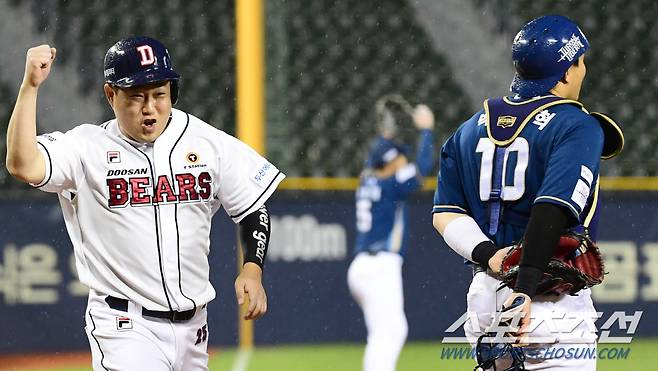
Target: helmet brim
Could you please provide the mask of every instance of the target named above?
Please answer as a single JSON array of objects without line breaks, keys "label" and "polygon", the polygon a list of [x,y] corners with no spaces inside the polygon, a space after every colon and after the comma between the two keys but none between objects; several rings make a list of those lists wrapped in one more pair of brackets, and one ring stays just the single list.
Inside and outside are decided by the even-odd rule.
[{"label": "helmet brim", "polygon": [[107,82],[110,84],[121,88],[125,88],[148,85],[153,83],[165,81],[176,81],[180,79],[180,75],[170,69],[158,69],[157,68],[143,71],[137,74],[129,76],[113,82]]}]

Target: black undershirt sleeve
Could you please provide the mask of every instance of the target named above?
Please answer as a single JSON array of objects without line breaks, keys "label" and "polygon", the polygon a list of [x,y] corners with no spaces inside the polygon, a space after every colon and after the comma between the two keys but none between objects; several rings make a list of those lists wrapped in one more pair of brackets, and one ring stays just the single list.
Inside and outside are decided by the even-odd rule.
[{"label": "black undershirt sleeve", "polygon": [[244,252],[244,263],[250,262],[254,263],[263,268],[269,243],[271,226],[269,213],[266,205],[262,205],[259,209],[243,218],[239,223],[240,235]]},{"label": "black undershirt sleeve", "polygon": [[519,268],[519,273],[514,291],[527,294],[531,297],[534,295],[538,284],[541,279],[550,259],[553,255],[560,238],[564,233],[573,217],[566,208],[554,204],[546,203],[537,203],[532,208],[530,218],[525,232],[521,258]]}]

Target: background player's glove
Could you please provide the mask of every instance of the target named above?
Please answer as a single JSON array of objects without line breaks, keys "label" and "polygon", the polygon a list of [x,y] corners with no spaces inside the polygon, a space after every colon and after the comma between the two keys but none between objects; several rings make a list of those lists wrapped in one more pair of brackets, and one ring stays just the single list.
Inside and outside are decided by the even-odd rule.
[{"label": "background player's glove", "polygon": [[[574,296],[580,290],[602,283],[604,276],[604,266],[599,249],[586,233],[579,233],[570,231],[560,239],[554,255],[550,260],[536,291],[535,295],[550,294],[562,294],[567,293]],[[505,257],[501,267],[502,281],[511,288],[515,288],[522,248],[522,243],[518,243]]]}]

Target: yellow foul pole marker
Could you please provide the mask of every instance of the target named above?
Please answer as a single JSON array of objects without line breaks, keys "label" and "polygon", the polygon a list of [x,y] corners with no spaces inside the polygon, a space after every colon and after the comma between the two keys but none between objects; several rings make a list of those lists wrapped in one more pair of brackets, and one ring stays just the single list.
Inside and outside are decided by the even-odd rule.
[{"label": "yellow foul pole marker", "polygon": [[236,0],[236,50],[237,64],[237,134],[238,138],[249,145],[262,155],[265,151],[265,130],[264,125],[265,108],[264,85],[264,41],[263,0]]},{"label": "yellow foul pole marker", "polygon": [[[236,0],[236,40],[237,108],[237,137],[261,154],[265,154],[265,128],[264,65],[264,39],[263,0]],[[241,307],[238,314],[239,319],[239,349],[246,350],[253,348],[254,340],[253,322],[244,320],[244,316],[248,307],[248,299]],[[238,271],[242,270],[242,250],[238,243]],[[236,237],[239,244],[239,235]]]}]

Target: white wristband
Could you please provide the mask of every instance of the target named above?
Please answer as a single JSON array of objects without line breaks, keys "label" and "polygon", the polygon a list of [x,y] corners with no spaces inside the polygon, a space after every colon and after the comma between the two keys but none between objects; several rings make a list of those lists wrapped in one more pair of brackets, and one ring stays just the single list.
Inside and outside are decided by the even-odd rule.
[{"label": "white wristband", "polygon": [[485,235],[472,217],[464,215],[466,216],[459,217],[449,222],[446,226],[443,233],[443,237],[448,246],[460,255],[469,261],[473,261],[472,257],[472,253],[476,246],[482,242],[491,240]]}]

